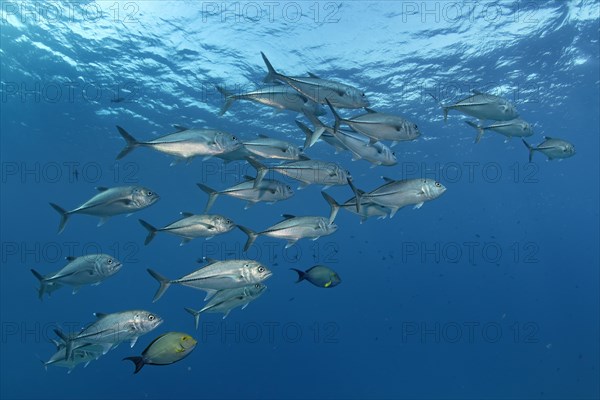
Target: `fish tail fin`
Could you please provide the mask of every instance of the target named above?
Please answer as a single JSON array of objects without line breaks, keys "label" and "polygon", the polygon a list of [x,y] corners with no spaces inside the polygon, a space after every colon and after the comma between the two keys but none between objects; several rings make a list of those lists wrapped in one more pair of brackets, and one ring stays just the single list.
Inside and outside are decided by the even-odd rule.
[{"label": "fish tail fin", "polygon": [[275,70],[270,62],[266,56],[262,51],[261,55],[266,66],[268,70],[268,72],[264,79],[264,82],[272,82],[277,79],[279,75]]},{"label": "fish tail fin", "polygon": [[145,221],[141,219],[139,219],[140,224],[145,228],[148,230],[148,234],[144,242],[145,245],[147,245],[152,241],[156,234],[158,230],[153,226]]},{"label": "fish tail fin", "polygon": [[348,179],[348,183],[355,195],[356,199],[356,206],[357,212],[361,213],[361,200],[362,196],[365,192],[361,190],[356,188],[353,183],[351,179]]},{"label": "fish tail fin", "polygon": [[257,171],[257,175],[254,182],[254,188],[258,187],[264,178],[268,171],[268,168],[264,165],[258,161],[248,156],[247,160],[256,170]]},{"label": "fish tail fin", "polygon": [[333,115],[335,119],[334,128],[334,133],[338,133],[337,132],[339,129],[341,122],[345,121],[344,120],[337,112],[332,105],[328,99],[325,99],[326,102],[332,112]]},{"label": "fish tail fin", "polygon": [[58,234],[62,233],[65,227],[67,222],[68,222],[69,212],[64,209],[56,204],[52,203],[48,203],[61,215],[61,218],[58,229]]},{"label": "fish tail fin", "polygon": [[117,160],[121,159],[130,152],[140,145],[140,143],[130,134],[124,129],[118,125],[116,126],[119,132],[126,142],[126,145],[117,156],[116,158]]},{"label": "fish tail fin", "polygon": [[204,210],[204,213],[206,213],[211,209],[219,194],[217,191],[203,184],[197,182],[197,186],[202,190],[209,195],[207,203]]},{"label": "fish tail fin", "polygon": [[298,273],[298,278],[296,282],[297,283],[298,283],[305,279],[306,272],[305,274],[305,272],[294,268],[290,268],[290,270],[292,270]]},{"label": "fish tail fin", "polygon": [[235,100],[236,100],[232,93],[228,91],[223,87],[219,85],[214,86],[225,99],[225,102],[222,107],[219,113],[221,117],[230,107]]},{"label": "fish tail fin", "polygon": [[529,161],[531,164],[533,155],[534,151],[534,148],[524,139],[522,139],[523,142],[527,148],[529,152]]},{"label": "fish tail fin", "polygon": [[304,148],[306,148],[310,147],[310,145],[313,133],[307,125],[298,120],[294,120],[297,125],[303,132],[306,136],[306,138],[304,144]]},{"label": "fish tail fin", "polygon": [[201,312],[193,309],[192,308],[184,307],[184,309],[194,317],[196,331],[198,328],[199,324],[199,320]]},{"label": "fish tail fin", "polygon": [[259,235],[260,234],[250,229],[240,225],[237,225],[238,228],[248,236],[248,238],[244,247],[244,251],[247,251],[252,245]]},{"label": "fish tail fin", "polygon": [[304,114],[311,122],[315,126],[315,131],[311,132],[304,124],[305,129],[299,125],[302,130],[304,131],[307,136],[305,143],[305,148],[310,147],[316,143],[320,138],[325,131],[326,126],[314,115],[306,112]]},{"label": "fish tail fin", "polygon": [[67,335],[63,333],[60,329],[56,328],[57,329],[54,329],[55,334],[64,342],[65,346],[65,357],[66,361],[71,359],[72,351],[72,340]]},{"label": "fish tail fin", "polygon": [[477,130],[478,133],[475,139],[475,143],[479,143],[484,133],[484,131],[483,127],[471,121],[465,121],[466,124],[472,127]]},{"label": "fish tail fin", "polygon": [[329,204],[331,208],[331,210],[329,220],[330,225],[335,219],[339,211],[340,207],[339,203],[336,202],[334,198],[322,190],[321,193],[324,198]]},{"label": "fish tail fin", "polygon": [[40,281],[40,287],[38,293],[39,299],[42,300],[46,289],[47,285],[45,281],[44,276],[40,274],[40,273],[33,269],[31,269],[31,271],[36,278]]},{"label": "fish tail fin", "polygon": [[148,273],[155,279],[159,282],[160,285],[154,296],[153,301],[154,302],[161,298],[165,291],[169,288],[171,284],[169,280],[151,269],[147,269]]},{"label": "fish tail fin", "polygon": [[448,113],[449,111],[449,107],[446,107],[442,106],[444,118],[444,122],[447,122]]},{"label": "fish tail fin", "polygon": [[122,359],[124,360],[128,360],[133,362],[135,366],[135,369],[134,374],[137,374],[142,368],[145,364],[142,357],[138,356],[134,356],[130,357],[126,357]]},{"label": "fish tail fin", "polygon": [[445,106],[439,101],[437,97],[430,93],[428,93],[438,105],[442,108],[444,117],[444,123],[445,121],[446,123],[449,110],[449,107]]}]

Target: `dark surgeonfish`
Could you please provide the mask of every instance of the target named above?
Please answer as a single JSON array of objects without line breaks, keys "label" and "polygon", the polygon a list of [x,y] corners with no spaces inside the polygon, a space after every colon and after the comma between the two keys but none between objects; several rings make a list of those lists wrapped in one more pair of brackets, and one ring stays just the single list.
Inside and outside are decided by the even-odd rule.
[{"label": "dark surgeonfish", "polygon": [[306,280],[318,287],[325,288],[331,288],[336,286],[341,283],[341,279],[337,273],[329,267],[322,265],[315,265],[307,270],[303,271],[293,268],[290,269],[298,273],[298,279],[296,283]]},{"label": "dark surgeonfish", "polygon": [[369,106],[369,102],[364,92],[352,86],[333,81],[320,78],[311,73],[309,77],[292,77],[280,74],[273,67],[265,55],[261,52],[262,57],[267,67],[268,73],[264,82],[280,81],[286,83],[303,95],[317,103],[324,104],[327,98],[334,106],[342,108],[360,108]]},{"label": "dark surgeonfish", "polygon": [[228,110],[234,101],[239,100],[247,100],[252,101],[281,110],[288,110],[300,113],[307,113],[320,116],[325,114],[325,110],[323,106],[303,95],[292,87],[286,84],[270,84],[255,90],[244,93],[234,93],[227,91],[224,87],[216,86],[217,90],[225,97],[225,102],[219,114],[222,115]]},{"label": "dark surgeonfish", "polygon": [[[440,103],[444,114],[444,121],[446,121],[449,110],[456,110],[473,117],[483,120],[506,121],[514,119],[519,115],[515,106],[503,98],[498,96],[483,93],[477,90],[472,90],[473,94],[451,105],[444,105]],[[430,95],[437,101],[434,95]]]},{"label": "dark surgeonfish", "polygon": [[132,361],[135,365],[135,369],[134,374],[136,374],[142,369],[144,365],[155,365],[160,366],[169,365],[182,360],[190,354],[195,349],[197,342],[192,336],[185,333],[177,332],[169,332],[159,336],[150,343],[142,353],[141,356],[137,356],[127,357],[122,360]]},{"label": "dark surgeonfish", "polygon": [[225,289],[237,288],[261,282],[269,278],[273,273],[261,263],[251,260],[234,259],[221,261],[208,259],[209,264],[197,270],[178,279],[172,280],[167,279],[151,269],[147,270],[152,277],[158,281],[160,285],[154,297],[153,302],[156,302],[172,284],[178,284],[196,289],[203,290],[207,292],[206,300],[210,298],[220,290]]},{"label": "dark surgeonfish", "polygon": [[148,147],[163,153],[174,156],[179,160],[190,161],[193,157],[202,156],[206,159],[215,156],[235,151],[242,146],[242,142],[235,136],[226,132],[212,129],[191,129],[177,125],[175,126],[177,131],[149,141],[139,141],[121,127],[117,126],[119,132],[126,142],[126,147],[116,156],[117,160],[122,158],[137,147]]},{"label": "dark surgeonfish", "polygon": [[211,208],[219,195],[226,195],[248,201],[244,209],[247,209],[258,202],[265,202],[269,204],[288,199],[294,195],[293,189],[288,185],[280,181],[268,179],[262,179],[260,183],[256,184],[255,179],[249,176],[244,176],[244,181],[231,187],[221,191],[217,191],[201,183],[196,183],[199,188],[209,195],[209,197],[204,212],[208,212]]},{"label": "dark surgeonfish", "polygon": [[147,229],[148,233],[144,243],[145,245],[149,244],[158,232],[166,232],[178,236],[182,238],[180,247],[195,238],[203,237],[209,239],[217,235],[229,232],[236,226],[234,222],[228,218],[221,215],[213,214],[202,214],[200,215],[187,212],[181,212],[182,218],[162,228],[157,228],[145,221],[140,219],[139,221],[142,226]]},{"label": "dark surgeonfish", "polygon": [[442,195],[446,190],[445,186],[438,182],[430,179],[420,179],[394,180],[383,176],[386,183],[370,192],[366,193],[358,189],[349,180],[349,183],[356,196],[357,211],[360,213],[364,203],[374,203],[390,209],[390,218],[392,218],[399,209],[408,205],[414,205],[415,210],[419,208],[423,205],[425,201],[430,201],[436,199]]},{"label": "dark surgeonfish", "polygon": [[471,121],[465,121],[465,123],[479,131],[474,142],[478,143],[486,130],[491,130],[503,135],[507,138],[507,140],[513,137],[525,137],[532,136],[534,132],[531,124],[521,119],[518,118],[507,121],[502,121],[496,122],[490,125],[484,126],[479,125]]},{"label": "dark surgeonfish", "polygon": [[65,345],[65,357],[67,360],[71,359],[72,351],[89,344],[93,344],[104,345],[104,353],[115,347],[120,343],[125,341],[129,341],[132,348],[139,337],[151,331],[163,322],[162,318],[155,314],[142,310],[133,310],[108,314],[99,313],[95,313],[97,320],[86,327],[77,334],[67,335],[58,329],[54,330],[58,337],[64,341]]},{"label": "dark surgeonfish", "polygon": [[88,285],[97,285],[118,272],[122,268],[122,263],[112,256],[105,254],[91,254],[79,257],[67,257],[68,264],[58,271],[44,276],[35,270],[31,270],[35,277],[40,281],[39,298],[42,299],[45,292],[49,294],[53,291],[65,285],[73,286],[73,295],[77,292],[81,286]]},{"label": "dark surgeonfish", "polygon": [[110,217],[121,214],[129,214],[147,207],[159,200],[160,196],[156,193],[149,189],[141,186],[124,186],[111,188],[103,187],[96,187],[99,193],[83,204],[72,210],[68,211],[53,203],[49,204],[61,215],[61,219],[58,230],[59,235],[63,231],[70,215],[75,214],[83,214],[101,217],[98,227],[103,225]]},{"label": "dark surgeonfish", "polygon": [[532,162],[533,153],[537,150],[547,156],[549,160],[568,158],[576,154],[575,146],[567,141],[561,139],[557,139],[546,136],[544,141],[535,147],[532,146],[522,138],[523,142],[529,151],[529,162]]},{"label": "dark surgeonfish", "polygon": [[244,286],[239,288],[225,289],[218,291],[203,308],[197,311],[186,307],[185,310],[194,316],[196,330],[198,329],[200,313],[223,313],[223,320],[227,317],[232,309],[242,306],[242,310],[246,308],[248,304],[262,295],[267,288],[267,286],[261,283],[256,283],[256,284]]}]

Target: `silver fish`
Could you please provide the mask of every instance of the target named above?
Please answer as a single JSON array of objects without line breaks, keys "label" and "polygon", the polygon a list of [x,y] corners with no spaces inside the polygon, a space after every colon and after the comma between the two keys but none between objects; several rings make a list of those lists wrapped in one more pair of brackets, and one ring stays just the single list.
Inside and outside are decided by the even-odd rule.
[{"label": "silver fish", "polygon": [[[389,166],[397,165],[397,160],[394,152],[387,146],[380,142],[372,142],[369,138],[357,133],[341,130],[336,130],[326,126],[314,116],[313,121],[316,131],[323,130],[335,137],[339,142],[353,154],[353,161],[363,159],[371,163],[373,168],[378,165]],[[311,135],[314,137],[314,133]]]},{"label": "silver fish", "polygon": [[[519,115],[515,106],[506,100],[498,96],[483,93],[473,89],[473,95],[467,97],[452,105],[444,105],[440,104],[444,113],[444,121],[446,121],[449,110],[456,110],[481,120],[486,120],[505,121],[517,118]],[[437,101],[433,95],[431,96]]]},{"label": "silver fish", "polygon": [[162,318],[155,314],[141,310],[134,310],[109,314],[95,313],[97,320],[89,325],[80,332],[72,335],[67,335],[58,329],[54,330],[58,337],[64,341],[67,360],[71,359],[72,350],[76,349],[88,344],[110,345],[112,346],[105,346],[105,353],[108,349],[116,347],[120,342],[129,341],[132,348],[139,337],[151,331],[163,322]]},{"label": "silver fish", "polygon": [[39,297],[41,300],[44,294],[53,291],[48,289],[53,286],[61,287],[65,285],[73,286],[73,295],[77,292],[82,285],[97,285],[106,279],[115,274],[121,269],[122,263],[112,256],[105,254],[91,254],[79,257],[67,257],[68,264],[59,271],[44,276],[32,268],[31,271],[40,282]]},{"label": "silver fish", "polygon": [[337,225],[330,221],[325,217],[311,216],[298,217],[288,214],[283,214],[284,220],[260,232],[256,232],[248,228],[238,225],[238,226],[248,237],[243,251],[247,251],[252,245],[259,235],[288,240],[285,248],[289,248],[302,238],[308,238],[315,240],[323,236],[333,234],[337,229]]},{"label": "silver fish", "polygon": [[117,159],[121,159],[135,148],[140,147],[149,147],[153,149],[176,157],[181,160],[190,161],[193,157],[200,156],[209,157],[234,151],[242,145],[241,141],[234,135],[221,131],[210,129],[191,129],[180,126],[175,126],[178,130],[177,132],[165,135],[154,140],[143,142],[137,140],[120,126],[116,127],[126,142],[126,147],[117,155]]},{"label": "silver fish", "polygon": [[399,116],[376,112],[372,109],[366,108],[367,113],[363,114],[347,119],[341,117],[330,102],[329,107],[335,118],[334,131],[338,131],[341,124],[345,124],[355,131],[363,134],[371,138],[371,142],[382,140],[391,140],[393,146],[402,141],[411,141],[417,139],[421,134],[417,125]]},{"label": "silver fish", "polygon": [[218,290],[242,287],[251,284],[262,282],[271,276],[272,272],[262,264],[258,262],[250,260],[230,260],[220,261],[208,259],[208,265],[178,279],[172,280],[167,279],[151,269],[148,269],[149,274],[159,282],[160,286],[154,297],[153,302],[157,301],[172,284],[178,284],[189,287],[206,291],[207,293],[206,299],[210,299]]},{"label": "silver fish", "polygon": [[435,200],[447,190],[441,183],[428,179],[417,179],[399,180],[399,181],[383,177],[386,183],[372,191],[368,193],[362,191],[355,188],[351,181],[349,183],[356,196],[357,210],[360,214],[362,203],[374,203],[390,209],[390,218],[392,218],[399,209],[405,206],[413,204],[415,209],[421,208],[425,201]]},{"label": "silver fish", "polygon": [[254,182],[255,186],[260,185],[260,183],[269,170],[275,171],[301,182],[300,189],[310,184],[318,184],[327,186],[338,185],[345,185],[351,176],[349,172],[337,164],[329,162],[314,160],[305,160],[285,163],[280,165],[270,166],[268,167],[253,159],[247,160],[257,171],[257,176]]},{"label": "silver fish", "polygon": [[256,90],[244,93],[236,94],[228,91],[221,86],[217,86],[217,90],[225,97],[225,102],[219,114],[222,115],[226,112],[234,101],[239,100],[248,100],[252,101],[281,110],[288,110],[316,115],[325,115],[325,109],[319,104],[311,100],[288,85],[278,84],[270,84]]},{"label": "silver fish", "polygon": [[333,221],[341,208],[360,216],[360,224],[364,223],[369,217],[376,217],[379,219],[384,219],[389,215],[390,211],[388,208],[375,203],[368,203],[362,202],[360,209],[360,213],[357,209],[356,197],[352,197],[342,204],[337,203],[330,195],[325,192],[321,192],[322,196],[327,200],[331,207],[330,217],[329,220]]},{"label": "silver fish", "polygon": [[[325,129],[321,134],[318,139],[322,140],[332,146],[335,150],[335,154],[348,150],[348,149],[337,137],[330,133]],[[307,148],[311,146],[311,142],[314,136],[313,137],[314,132],[307,126],[300,121],[295,119],[295,121],[298,127],[305,133],[306,137],[304,147]]]},{"label": "silver fish", "polygon": [[567,141],[561,139],[557,139],[546,136],[544,141],[535,147],[532,146],[522,138],[523,142],[529,151],[529,162],[532,162],[533,153],[537,150],[547,156],[549,160],[568,158],[576,154],[575,146]]},{"label": "silver fish", "polygon": [[518,118],[506,121],[497,122],[487,126],[482,126],[470,121],[465,121],[465,123],[479,131],[474,142],[478,143],[486,130],[492,130],[505,136],[509,139],[513,137],[525,137],[532,136],[534,132],[531,124],[521,119]]},{"label": "silver fish", "polygon": [[95,344],[87,344],[73,350],[70,359],[66,359],[66,348],[65,344],[58,341],[53,341],[57,348],[57,351],[52,355],[48,361],[43,362],[45,369],[49,366],[55,366],[67,368],[69,375],[77,365],[84,363],[84,369],[92,361],[96,360],[106,352],[106,346]]},{"label": "silver fish", "polygon": [[102,225],[111,217],[115,215],[132,213],[147,207],[159,200],[160,196],[156,193],[149,189],[141,186],[125,186],[112,188],[100,187],[95,188],[100,192],[82,205],[72,210],[68,211],[53,203],[49,204],[61,215],[61,219],[58,230],[59,235],[63,231],[70,215],[73,214],[83,214],[97,216],[101,218],[98,226]]},{"label": "silver fish", "polygon": [[262,295],[267,288],[264,284],[260,283],[246,286],[240,288],[226,289],[217,292],[203,308],[197,311],[190,308],[185,308],[185,310],[194,316],[196,330],[198,329],[200,313],[223,313],[223,320],[227,317],[232,309],[242,306],[242,310],[246,308],[248,304]]},{"label": "silver fish", "polygon": [[204,212],[208,212],[211,208],[219,195],[226,195],[248,201],[245,207],[247,209],[258,202],[263,202],[272,203],[288,199],[294,195],[293,189],[288,185],[280,181],[268,179],[263,179],[256,185],[255,179],[248,176],[244,176],[245,181],[221,191],[217,191],[201,183],[197,183],[198,187],[209,195],[209,197]]},{"label": "silver fish", "polygon": [[277,139],[274,139],[264,135],[259,135],[259,137],[255,139],[246,141],[243,142],[244,148],[253,156],[257,156],[262,158],[284,160],[294,161],[297,160],[304,160],[308,159],[297,146],[285,141]]},{"label": "silver fish", "polygon": [[308,98],[319,104],[324,104],[327,98],[334,106],[342,108],[360,108],[368,106],[369,102],[364,92],[352,86],[329,80],[322,79],[312,74],[308,77],[292,77],[279,74],[273,67],[265,55],[261,52],[262,57],[269,71],[264,81],[269,82],[276,80],[286,83]]},{"label": "silver fish", "polygon": [[140,224],[148,230],[148,234],[145,240],[145,245],[151,242],[157,232],[166,232],[183,238],[180,244],[180,247],[195,238],[204,237],[208,239],[212,238],[213,236],[229,232],[237,225],[231,220],[221,215],[211,215],[205,214],[201,215],[185,212],[181,212],[182,218],[162,228],[156,228],[150,224],[143,220],[139,220]]}]

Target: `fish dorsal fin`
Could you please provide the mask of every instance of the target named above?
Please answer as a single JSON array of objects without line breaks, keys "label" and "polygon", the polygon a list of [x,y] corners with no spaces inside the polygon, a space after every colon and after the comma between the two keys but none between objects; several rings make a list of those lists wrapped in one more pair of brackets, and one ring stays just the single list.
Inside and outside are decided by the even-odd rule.
[{"label": "fish dorsal fin", "polygon": [[219,260],[208,257],[200,257],[202,258],[198,258],[197,261],[199,263],[205,263],[206,261],[207,265],[209,265],[218,262]]},{"label": "fish dorsal fin", "polygon": [[554,138],[548,136],[544,136],[544,139],[547,140],[553,140]]},{"label": "fish dorsal fin", "polygon": [[287,214],[282,214],[281,216],[286,220],[294,218],[296,218],[296,216],[295,215]]},{"label": "fish dorsal fin", "polygon": [[386,182],[394,182],[397,181],[393,179],[388,177],[382,176],[381,178]]},{"label": "fish dorsal fin", "polygon": [[189,128],[181,125],[176,124],[172,125],[176,130],[177,132],[181,132],[184,131],[189,130]]},{"label": "fish dorsal fin", "polygon": [[68,256],[64,258],[69,262],[75,261],[74,260],[78,257],[72,256]]},{"label": "fish dorsal fin", "polygon": [[95,312],[94,315],[95,316],[99,319],[101,319],[107,316],[109,314],[105,313]]},{"label": "fish dorsal fin", "polygon": [[366,107],[364,107],[364,110],[368,113],[372,113],[370,114],[377,113],[376,111],[370,108]]},{"label": "fish dorsal fin", "polygon": [[95,188],[95,189],[101,192],[103,192],[109,189],[108,187],[98,186],[96,187]]},{"label": "fish dorsal fin", "polygon": [[257,136],[260,138],[267,138],[267,139],[270,137],[264,134],[258,134]]},{"label": "fish dorsal fin", "polygon": [[476,94],[477,95],[483,95],[484,93],[476,89],[472,89],[472,93]]},{"label": "fish dorsal fin", "polygon": [[320,77],[313,73],[309,72],[308,71],[308,76],[312,78],[318,79],[322,79]]},{"label": "fish dorsal fin", "polygon": [[247,175],[244,175],[243,178],[244,180],[249,181],[254,180],[255,178],[251,176]]},{"label": "fish dorsal fin", "polygon": [[188,212],[180,212],[180,216],[181,215],[184,217],[190,217],[194,215],[194,213]]}]

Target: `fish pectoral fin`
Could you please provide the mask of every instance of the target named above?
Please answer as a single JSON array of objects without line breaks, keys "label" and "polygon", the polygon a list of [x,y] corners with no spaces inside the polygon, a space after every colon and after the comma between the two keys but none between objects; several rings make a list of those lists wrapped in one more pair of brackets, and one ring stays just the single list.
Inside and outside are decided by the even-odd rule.
[{"label": "fish pectoral fin", "polygon": [[250,302],[246,303],[241,307],[241,310],[243,310],[250,304],[248,303]]},{"label": "fish pectoral fin", "polygon": [[290,239],[292,240],[288,240],[285,246],[285,250],[286,249],[294,245],[295,243],[296,245],[297,239]]},{"label": "fish pectoral fin", "polygon": [[179,245],[182,246],[186,244],[192,240],[189,238],[183,238]]},{"label": "fish pectoral fin", "polygon": [[418,209],[422,207],[424,203],[425,202],[421,202],[417,204],[412,208],[414,209]]},{"label": "fish pectoral fin", "polygon": [[204,301],[206,301],[212,298],[218,291],[213,289],[202,289],[205,290],[207,292],[206,297],[205,295]]},{"label": "fish pectoral fin", "polygon": [[133,348],[136,343],[138,339],[138,337],[135,337],[131,339],[130,343],[130,347]]},{"label": "fish pectoral fin", "polygon": [[329,281],[324,284],[324,287],[327,288],[331,286],[332,282],[331,280]]},{"label": "fish pectoral fin", "polygon": [[101,217],[97,225],[99,227],[105,224],[110,218],[111,217]]},{"label": "fish pectoral fin", "polygon": [[80,287],[81,286],[75,286],[72,291],[73,296],[74,295],[79,291]]}]

